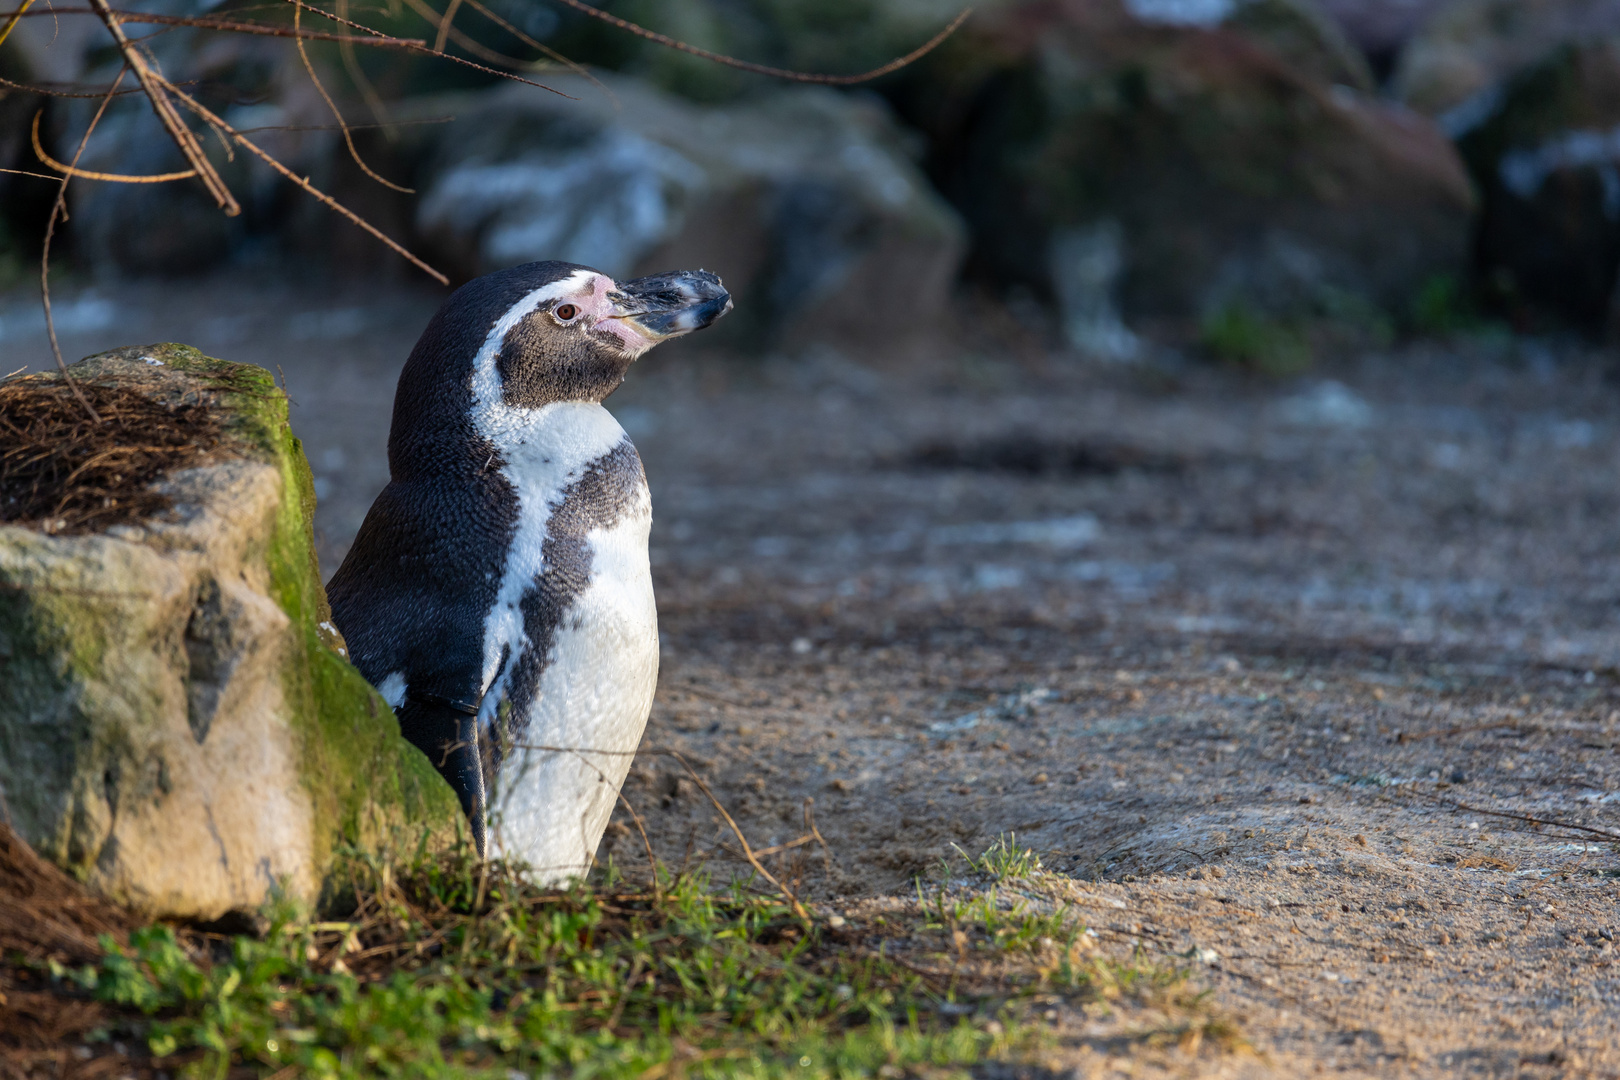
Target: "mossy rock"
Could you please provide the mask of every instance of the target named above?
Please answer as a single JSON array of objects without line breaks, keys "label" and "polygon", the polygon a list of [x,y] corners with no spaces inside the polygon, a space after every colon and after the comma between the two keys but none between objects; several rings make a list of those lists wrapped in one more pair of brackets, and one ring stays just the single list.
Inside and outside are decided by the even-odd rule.
[{"label": "mossy rock", "polygon": [[[154,915],[210,920],[285,896],[311,905],[341,889],[339,854],[353,848],[441,847],[458,841],[462,820],[455,796],[422,754],[402,738],[391,710],[345,658],[343,642],[331,624],[313,547],[311,473],[288,423],[288,400],[264,369],[209,358],[184,345],[115,349],[69,368],[94,401],[127,390],[164,408],[203,403],[216,423],[206,453],[158,482],[169,506],[139,518],[69,535],[53,521],[0,525],[0,796],[0,815],[41,853],[104,895]],[[59,375],[27,377],[59,387]]]}]

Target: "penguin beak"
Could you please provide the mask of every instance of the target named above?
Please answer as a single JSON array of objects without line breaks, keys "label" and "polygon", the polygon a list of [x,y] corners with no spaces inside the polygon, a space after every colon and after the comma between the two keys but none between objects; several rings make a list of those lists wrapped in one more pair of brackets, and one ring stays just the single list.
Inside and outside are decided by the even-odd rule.
[{"label": "penguin beak", "polygon": [[732,299],[717,276],[704,270],[668,272],[619,283],[608,295],[613,310],[607,317],[627,329],[648,348],[666,340],[706,328],[732,310]]}]

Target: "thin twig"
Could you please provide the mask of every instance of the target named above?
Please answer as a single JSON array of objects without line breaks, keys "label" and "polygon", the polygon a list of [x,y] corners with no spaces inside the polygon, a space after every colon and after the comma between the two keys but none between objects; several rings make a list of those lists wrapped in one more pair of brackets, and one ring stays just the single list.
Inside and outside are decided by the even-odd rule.
[{"label": "thin twig", "polygon": [[820,832],[814,818],[813,807],[814,800],[810,797],[806,797],[803,804],[804,821],[809,832],[814,838],[822,849],[827,871],[830,877],[834,868],[835,860],[830,848]]},{"label": "thin twig", "polygon": [[445,275],[433,268],[358,215],[314,186],[305,178],[301,177],[192,98],[158,77],[164,86],[190,108],[211,123],[219,126],[238,143],[317,199],[375,237],[417,267],[442,284],[449,285],[449,280]]},{"label": "thin twig", "polygon": [[565,67],[577,75],[587,80],[607,94],[617,106],[617,98],[607,86],[590,73],[587,68],[528,35],[477,0],[462,0],[481,15],[518,39],[524,44],[538,51],[548,59]]},{"label": "thin twig", "polygon": [[[302,37],[295,37],[295,45],[309,78],[328,107],[341,130],[351,158],[368,177],[391,190],[406,194],[415,194],[415,189],[396,184],[382,177],[370,168],[359,155],[349,128],[338,107],[321,82],[309,57]],[[299,31],[302,6],[294,6],[294,29]]]},{"label": "thin twig", "polygon": [[[75,396],[95,423],[101,423],[101,417],[88,400],[76,381],[67,370],[55,327],[48,279],[50,250],[57,221],[67,219],[65,194],[72,175],[66,172],[62,177],[48,220],[41,253],[41,285],[42,301],[50,343],[58,369]],[[125,63],[103,98],[75,152],[72,164],[76,166],[87,146],[91,135],[103,116],[129,67]]]},{"label": "thin twig", "polygon": [[433,47],[434,51],[442,53],[445,47],[446,40],[450,33],[454,17],[462,0],[451,0],[438,23],[438,30]]},{"label": "thin twig", "polygon": [[1395,739],[1396,744],[1468,733],[1474,733],[1491,730],[1534,726],[1524,719],[1496,721],[1482,724],[1455,726],[1443,729],[1435,729],[1419,732],[1398,732]]},{"label": "thin twig", "polygon": [[[103,89],[87,90],[83,92],[75,92],[56,88],[64,86],[79,86],[83,84],[52,82],[31,84],[0,77],[0,86],[38,95],[74,99],[99,99],[110,91]],[[139,94],[143,92],[138,88],[117,91],[114,96],[119,97]]]},{"label": "thin twig", "polygon": [[43,179],[55,182],[60,180],[60,175],[54,175],[47,173],[40,173],[23,170],[11,169],[0,169],[0,173]]},{"label": "thin twig", "polygon": [[633,959],[631,971],[618,998],[608,1020],[600,1030],[604,1034],[611,1036],[621,1018],[627,1001],[644,967],[645,959],[644,955],[638,952]]},{"label": "thin twig", "polygon": [[1620,834],[1610,831],[1556,820],[1546,819],[1503,811],[1495,811],[1473,806],[1440,796],[1414,790],[1405,793],[1471,813],[1520,821],[1542,826],[1568,829],[1593,835],[1615,842],[1620,842]]},{"label": "thin twig", "polygon": [[40,137],[39,129],[43,110],[39,110],[34,117],[31,131],[32,145],[38,159],[53,170],[64,175],[86,179],[131,184],[148,184],[163,183],[190,178],[198,174],[195,169],[167,173],[138,176],[83,170],[56,161],[44,150]]},{"label": "thin twig", "polygon": [[[383,101],[361,67],[354,49],[354,42],[351,35],[343,35],[339,45],[340,55],[351,80],[360,93],[368,108],[390,142],[396,141],[398,137],[397,128],[389,122]],[[335,0],[336,11],[340,18],[346,18],[348,13],[348,0]]]},{"label": "thin twig", "polygon": [[0,26],[0,45],[2,45],[23,16],[35,0],[23,0],[19,8],[12,12],[3,26]]},{"label": "thin twig", "polygon": [[174,88],[149,65],[141,51],[125,34],[117,16],[105,0],[88,0],[107,28],[121,52],[127,65],[135,74],[159,119],[184,156],[197,171],[200,178],[220,208],[228,216],[238,216],[241,211],[240,206],[204,153],[195,136],[181,119],[164,90]]},{"label": "thin twig", "polygon": [[[427,50],[427,39],[401,39],[367,28],[367,36],[362,37],[307,30],[296,31],[284,26],[236,20],[213,16],[191,16],[169,15],[116,8],[110,10],[120,23],[191,28],[255,34],[264,36],[303,37],[309,40],[344,41]],[[63,7],[52,9],[48,14],[100,14],[94,7]],[[328,15],[317,8],[310,7],[311,13]],[[266,8],[274,8],[280,5],[262,5]],[[47,12],[33,12],[28,14],[41,15]],[[250,9],[235,9],[238,13]]]},{"label": "thin twig", "polygon": [[[303,7],[313,13],[345,26],[372,34],[379,40],[387,40],[390,46],[446,60],[466,67],[548,91],[570,100],[576,100],[573,96],[544,84],[523,78],[510,72],[488,67],[454,55],[433,50],[424,43],[406,43],[405,39],[390,39],[382,33],[355,21],[344,18],[306,4],[301,0],[287,0],[287,2]],[[377,44],[357,37],[355,43]]]},{"label": "thin twig", "polygon": [[754,854],[761,858],[782,853],[805,845],[815,841],[815,836],[808,833],[787,842],[756,850]]},{"label": "thin twig", "polygon": [[[503,54],[480,43],[455,27],[445,28],[449,38],[464,49],[491,63],[503,65],[507,67],[526,69],[532,66],[529,62]],[[423,0],[406,0],[407,5],[420,17],[431,24],[442,24],[439,13]],[[436,50],[435,55],[444,55],[441,50]]]},{"label": "thin twig", "polygon": [[649,862],[652,888],[655,898],[662,902],[661,886],[658,879],[657,862],[650,840],[641,817],[634,807],[624,795],[621,787],[616,796],[624,806],[631,816],[642,838]]},{"label": "thin twig", "polygon": [[581,0],[557,0],[561,4],[627,32],[663,46],[736,69],[792,81],[844,86],[859,84],[884,76],[911,64],[937,47],[961,26],[972,13],[973,8],[965,8],[943,30],[912,52],[869,71],[854,75],[833,75],[799,72],[745,61],[699,48],[663,34],[650,30],[586,4]]},{"label": "thin twig", "polygon": [[787,887],[766,870],[755,855],[739,826],[695,770],[680,753],[666,749],[667,754],[679,762],[721,815],[742,846],[744,856],[753,868],[786,898],[795,915],[808,924],[811,919],[797,898]]}]

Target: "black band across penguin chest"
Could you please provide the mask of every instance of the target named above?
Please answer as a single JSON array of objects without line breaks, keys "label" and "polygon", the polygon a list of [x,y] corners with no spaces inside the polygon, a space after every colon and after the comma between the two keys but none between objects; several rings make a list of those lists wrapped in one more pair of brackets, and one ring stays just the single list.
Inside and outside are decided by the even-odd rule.
[{"label": "black band across penguin chest", "polygon": [[542,565],[519,599],[525,643],[510,661],[512,668],[503,696],[510,709],[501,711],[508,718],[502,735],[511,740],[520,740],[545,671],[553,661],[558,633],[580,619],[580,599],[594,587],[614,587],[615,582],[604,581],[590,534],[611,529],[633,513],[646,513],[646,481],[641,459],[627,438],[611,451],[593,461],[550,502],[541,545]]}]

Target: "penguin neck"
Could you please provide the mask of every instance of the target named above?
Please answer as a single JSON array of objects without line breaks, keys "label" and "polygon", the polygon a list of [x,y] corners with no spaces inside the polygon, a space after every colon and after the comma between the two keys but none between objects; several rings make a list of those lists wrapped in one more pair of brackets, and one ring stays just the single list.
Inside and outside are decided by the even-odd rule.
[{"label": "penguin neck", "polygon": [[514,483],[543,476],[559,479],[578,473],[628,440],[618,421],[599,403],[591,401],[560,401],[533,408],[513,406],[498,401],[476,404],[471,417],[479,438],[494,453],[500,473]]}]

